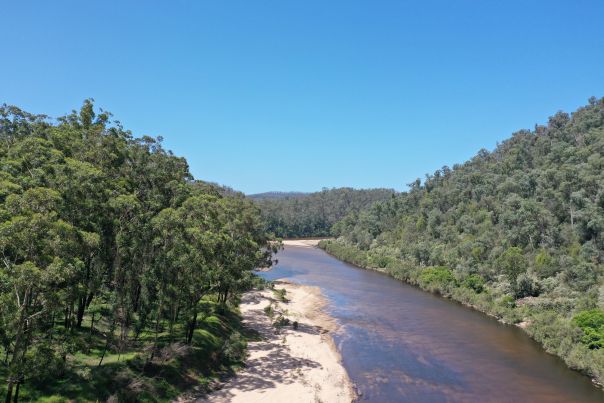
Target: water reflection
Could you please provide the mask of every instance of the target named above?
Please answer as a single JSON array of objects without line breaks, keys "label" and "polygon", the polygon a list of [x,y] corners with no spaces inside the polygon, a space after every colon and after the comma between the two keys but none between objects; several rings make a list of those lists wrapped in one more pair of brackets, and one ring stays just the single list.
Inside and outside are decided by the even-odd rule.
[{"label": "water reflection", "polygon": [[279,263],[272,271],[261,274],[267,279],[288,278],[298,283],[319,286],[329,301],[329,311],[343,325],[334,338],[343,356],[343,363],[362,395],[361,401],[390,402],[427,402],[444,401],[459,402],[604,402],[604,393],[594,387],[587,378],[565,367],[560,360],[546,353],[518,328],[503,325],[473,310],[429,294],[377,273],[356,268],[336,260],[319,249],[295,247],[287,247],[278,255]]}]

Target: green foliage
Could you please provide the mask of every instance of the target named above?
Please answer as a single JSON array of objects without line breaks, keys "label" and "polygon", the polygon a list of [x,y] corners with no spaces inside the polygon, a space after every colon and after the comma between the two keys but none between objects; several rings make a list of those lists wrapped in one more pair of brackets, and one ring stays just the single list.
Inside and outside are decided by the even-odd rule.
[{"label": "green foliage", "polygon": [[[91,377],[95,379],[106,379],[110,385],[94,392],[116,390],[110,378],[122,376],[112,370],[123,357],[128,357],[129,366],[120,367],[120,371],[149,375],[160,381],[162,390],[176,390],[174,380],[158,369],[158,357],[178,343],[203,350],[211,337],[226,338],[231,332],[208,331],[207,338],[198,331],[205,318],[204,298],[213,298],[224,315],[229,312],[228,303],[237,299],[237,294],[254,283],[252,271],[256,268],[269,266],[277,247],[266,234],[258,207],[241,194],[193,179],[186,161],[163,149],[160,138],[135,137],[105,112],[96,113],[92,100],[86,100],[79,111],[52,121],[45,117],[29,114],[15,107],[3,105],[0,110],[0,347],[4,362],[0,368],[3,388],[9,401],[19,379],[25,379],[22,389],[41,398],[35,391],[63,383],[81,365],[76,357],[92,354],[94,364],[86,362],[85,368],[98,368]],[[90,398],[107,399],[104,393]],[[221,363],[207,360],[217,368]]]},{"label": "green foliage", "polygon": [[[569,365],[593,376],[604,384],[604,349],[599,348],[599,329],[590,327],[580,330],[572,319],[578,312],[604,306],[603,276],[604,258],[604,99],[591,98],[587,105],[570,114],[560,112],[550,118],[546,125],[537,125],[535,129],[516,132],[492,151],[481,150],[470,160],[452,167],[445,166],[427,177],[409,184],[409,190],[346,216],[333,226],[337,240],[323,242],[319,245],[330,253],[353,264],[386,272],[395,278],[450,297],[511,323],[525,321],[532,324],[526,329],[549,351],[562,357]],[[443,266],[451,271],[426,269]]]},{"label": "green foliage", "polygon": [[495,262],[496,266],[500,272],[506,274],[511,284],[516,284],[518,276],[526,272],[528,265],[527,261],[521,249],[517,247],[510,247],[500,256],[499,256]]},{"label": "green foliage", "polygon": [[499,301],[501,305],[502,306],[506,308],[514,308],[516,307],[516,303],[515,299],[511,296],[507,295],[505,295]]},{"label": "green foliage", "polygon": [[263,308],[264,313],[270,318],[273,318],[274,314],[275,316],[275,311],[273,306],[274,305],[270,304]]},{"label": "green foliage", "polygon": [[578,291],[584,292],[593,286],[598,282],[598,278],[601,274],[601,270],[591,263],[585,262],[580,262],[571,265],[565,269],[563,278],[565,282],[569,287]]},{"label": "green foliage", "polygon": [[422,270],[417,281],[422,288],[432,291],[442,291],[444,290],[448,292],[450,288],[456,286],[456,280],[451,270],[446,267],[431,267]]},{"label": "green foliage", "polygon": [[331,227],[348,214],[355,213],[367,208],[377,201],[388,200],[396,194],[392,189],[369,189],[357,190],[350,188],[325,189],[320,192],[307,194],[299,193],[290,193],[280,194],[270,193],[250,196],[262,210],[262,216],[266,223],[267,231],[274,233],[276,236],[286,238],[330,236],[334,233],[338,233],[338,228]]},{"label": "green foliage", "polygon": [[521,274],[516,280],[514,289],[516,298],[535,297],[539,295],[541,290],[539,285],[537,281],[533,278],[525,274]]},{"label": "green foliage", "polygon": [[558,270],[557,265],[553,257],[549,254],[547,250],[541,249],[535,257],[535,261],[534,266],[536,271],[542,279],[544,278],[552,276],[556,274]]},{"label": "green foliage", "polygon": [[246,342],[244,337],[239,332],[235,331],[229,337],[225,342],[222,351],[222,353],[226,359],[232,362],[243,362],[245,356]]},{"label": "green foliage", "polygon": [[485,287],[485,282],[483,278],[479,275],[477,274],[471,274],[464,279],[462,283],[464,287],[466,287],[473,290],[477,293],[482,293]]},{"label": "green foliage", "polygon": [[573,321],[583,332],[583,336],[580,340],[591,349],[598,349],[604,347],[604,312],[600,308],[587,311],[582,311],[578,313],[573,317]]},{"label": "green foliage", "polygon": [[286,297],[286,290],[284,289],[275,289],[277,288],[273,289],[273,293],[275,297],[278,301],[284,302],[288,302],[288,300]]}]

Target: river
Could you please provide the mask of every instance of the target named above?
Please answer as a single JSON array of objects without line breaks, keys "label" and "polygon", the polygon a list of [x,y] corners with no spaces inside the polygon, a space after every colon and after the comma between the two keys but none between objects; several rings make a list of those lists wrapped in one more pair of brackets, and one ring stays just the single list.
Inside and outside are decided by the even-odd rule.
[{"label": "river", "polygon": [[269,280],[284,278],[300,284],[318,286],[329,301],[327,310],[342,326],[333,336],[342,356],[343,364],[361,395],[359,401],[377,402],[604,402],[604,392],[594,387],[588,378],[567,368],[560,359],[548,354],[519,328],[502,324],[487,316],[471,309],[420,290],[376,272],[360,269],[337,260],[320,249],[288,246],[277,256],[279,263],[270,271],[261,274]]}]

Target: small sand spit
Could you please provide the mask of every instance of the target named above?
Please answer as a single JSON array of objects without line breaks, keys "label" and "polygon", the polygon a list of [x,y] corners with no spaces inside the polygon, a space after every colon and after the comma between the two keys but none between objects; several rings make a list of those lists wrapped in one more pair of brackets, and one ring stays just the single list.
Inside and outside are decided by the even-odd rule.
[{"label": "small sand spit", "polygon": [[283,245],[287,246],[308,247],[316,247],[320,241],[322,239],[296,239],[292,240],[283,240]]},{"label": "small sand spit", "polygon": [[[271,290],[253,291],[245,294],[240,307],[245,324],[260,333],[263,340],[249,343],[246,365],[236,376],[222,385],[221,389],[203,398],[181,398],[178,402],[233,402],[258,403],[284,402],[288,403],[301,402],[326,402],[333,403],[353,401],[355,396],[351,381],[341,363],[341,358],[336,349],[329,332],[335,330],[337,325],[333,319],[322,311],[325,301],[318,288],[298,285],[284,282],[276,282],[275,289],[285,288],[287,302],[277,301]],[[276,314],[281,313],[292,322],[297,321],[299,325],[297,331],[290,325],[277,329],[272,325],[272,320],[264,313],[264,308],[272,303]]]}]

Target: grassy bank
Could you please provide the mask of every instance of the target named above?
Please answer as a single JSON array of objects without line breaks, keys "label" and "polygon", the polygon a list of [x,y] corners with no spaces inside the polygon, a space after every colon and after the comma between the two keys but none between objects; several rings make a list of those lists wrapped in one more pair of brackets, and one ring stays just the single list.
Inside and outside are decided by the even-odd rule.
[{"label": "grassy bank", "polygon": [[583,300],[575,301],[565,301],[563,297],[530,297],[517,300],[507,294],[505,289],[488,284],[479,276],[466,276],[462,278],[459,273],[446,267],[420,267],[388,255],[362,250],[338,240],[320,241],[319,246],[334,257],[362,268],[379,271],[399,280],[416,286],[424,290],[441,295],[495,317],[506,324],[518,324],[549,353],[559,356],[571,368],[591,377],[599,385],[604,384],[604,350],[586,342],[589,337],[588,329],[582,329],[577,323],[577,312],[589,312],[591,296],[585,295]]},{"label": "grassy bank", "polygon": [[[134,401],[153,402],[170,401],[181,394],[194,388],[199,391],[206,389],[218,378],[229,376],[242,364],[247,340],[257,337],[242,328],[241,319],[236,304],[219,304],[214,297],[209,297],[202,300],[199,307],[201,313],[191,344],[185,344],[185,329],[181,326],[175,326],[170,331],[167,322],[160,322],[159,347],[151,358],[154,335],[150,332],[141,332],[137,337],[131,333],[131,342],[119,347],[117,330],[107,347],[105,334],[110,331],[109,323],[100,322],[91,327],[92,317],[85,318],[83,327],[72,331],[65,341],[65,363],[57,366],[57,371],[48,371],[49,376],[43,379],[26,380],[20,388],[19,397],[22,401],[60,402],[69,401],[103,401],[113,397],[120,401]],[[5,395],[6,384],[1,384],[0,394]],[[5,378],[4,365],[0,370],[0,378]],[[70,354],[69,349],[78,352]]]}]

